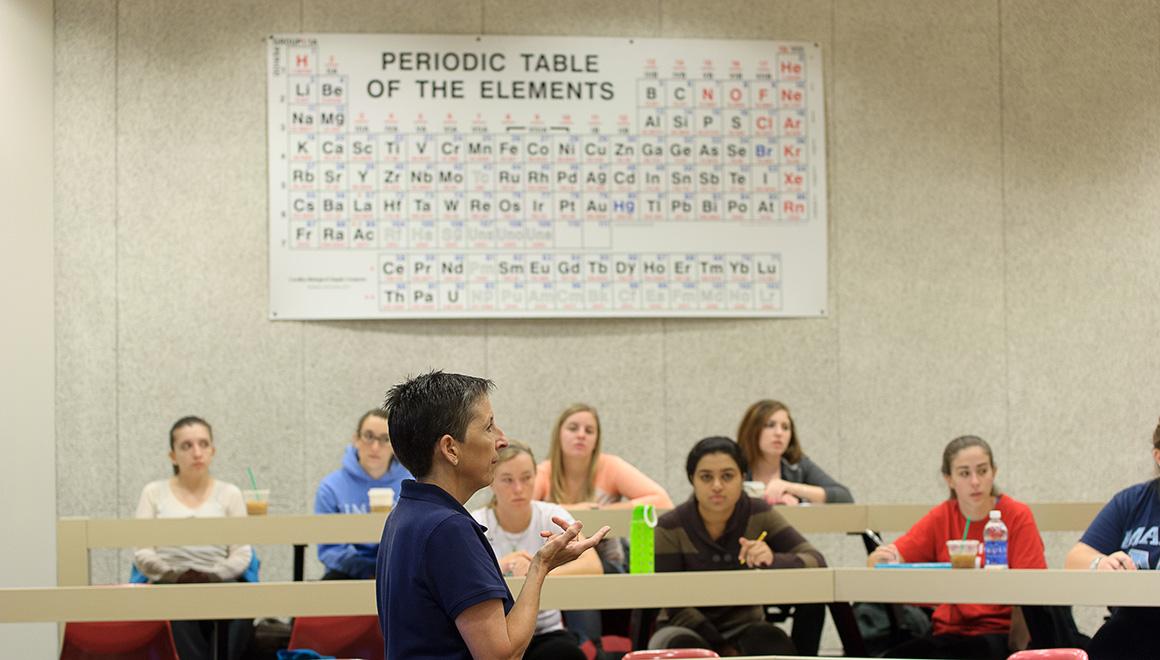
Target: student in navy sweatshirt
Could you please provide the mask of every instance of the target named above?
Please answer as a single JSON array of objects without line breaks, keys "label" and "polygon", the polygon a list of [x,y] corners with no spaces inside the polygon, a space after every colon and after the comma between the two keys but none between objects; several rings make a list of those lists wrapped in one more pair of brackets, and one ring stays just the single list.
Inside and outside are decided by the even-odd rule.
[{"label": "student in navy sweatshirt", "polygon": [[[341,469],[331,473],[322,480],[317,491],[314,509],[315,514],[346,513],[370,513],[368,490],[372,488],[391,488],[398,495],[403,480],[412,478],[411,473],[396,459],[390,442],[386,413],[380,409],[372,409],[360,418],[352,443],[345,451]],[[374,577],[378,543],[355,544],[318,544],[318,557],[327,569],[322,579],[368,579]]]}]

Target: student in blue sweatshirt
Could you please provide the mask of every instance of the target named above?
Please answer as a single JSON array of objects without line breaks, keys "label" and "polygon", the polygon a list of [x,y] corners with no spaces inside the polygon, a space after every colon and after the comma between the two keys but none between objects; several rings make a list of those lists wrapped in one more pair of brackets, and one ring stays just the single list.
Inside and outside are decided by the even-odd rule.
[{"label": "student in blue sweatshirt", "polygon": [[[320,484],[316,496],[314,510],[316,514],[345,513],[370,513],[368,488],[392,488],[398,495],[403,480],[413,478],[411,474],[395,457],[390,443],[386,413],[379,409],[372,409],[360,418],[351,446],[347,447],[342,464],[342,468],[326,476]],[[318,557],[327,569],[322,579],[368,579],[374,577],[378,543],[362,544],[318,544]]]}]

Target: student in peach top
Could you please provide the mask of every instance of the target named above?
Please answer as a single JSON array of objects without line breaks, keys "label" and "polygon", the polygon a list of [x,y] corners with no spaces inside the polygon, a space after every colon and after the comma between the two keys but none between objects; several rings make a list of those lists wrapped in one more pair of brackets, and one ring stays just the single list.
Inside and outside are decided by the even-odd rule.
[{"label": "student in peach top", "polygon": [[[598,413],[594,407],[579,402],[567,408],[560,415],[553,430],[549,452],[549,459],[540,463],[537,470],[534,494],[534,499],[575,507],[606,508],[631,508],[638,504],[650,504],[662,509],[673,509],[672,500],[660,485],[623,459],[601,451],[602,440]],[[608,538],[597,548],[607,573],[626,571],[625,555],[619,539]]]},{"label": "student in peach top", "polygon": [[[630,508],[640,504],[651,504],[660,509],[670,509],[674,506],[670,497],[660,485],[623,459],[601,451],[602,438],[598,413],[593,406],[577,402],[561,412],[553,429],[549,451],[549,459],[540,463],[536,471],[533,499],[557,503],[567,507],[614,508]],[[596,547],[605,574],[627,572],[625,546],[620,538],[607,537]],[[569,626],[598,646],[601,635],[600,614],[596,611],[570,611],[564,613]]]},{"label": "student in peach top", "polygon": [[561,413],[553,430],[548,460],[541,463],[537,471],[535,498],[570,506],[598,508],[631,508],[638,504],[652,504],[659,508],[673,508],[672,500],[661,486],[626,461],[616,456],[601,452],[602,441],[598,414],[595,408],[586,404],[573,404]]}]

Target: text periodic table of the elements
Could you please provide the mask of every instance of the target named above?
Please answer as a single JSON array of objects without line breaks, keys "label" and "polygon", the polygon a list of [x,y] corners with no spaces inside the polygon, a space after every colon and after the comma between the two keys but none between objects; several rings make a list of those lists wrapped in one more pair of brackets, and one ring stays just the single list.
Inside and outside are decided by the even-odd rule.
[{"label": "text periodic table of the elements", "polygon": [[824,316],[827,291],[827,226],[823,80],[820,48],[815,43],[727,40],[317,34],[271,36],[268,40],[270,314],[277,319],[398,318]]}]

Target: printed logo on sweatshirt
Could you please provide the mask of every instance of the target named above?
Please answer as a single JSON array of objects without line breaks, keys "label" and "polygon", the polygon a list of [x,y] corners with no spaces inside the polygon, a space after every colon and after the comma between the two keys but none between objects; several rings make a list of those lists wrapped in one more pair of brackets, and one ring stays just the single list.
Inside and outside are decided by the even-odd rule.
[{"label": "printed logo on sweatshirt", "polygon": [[368,513],[368,504],[348,503],[341,503],[340,506],[343,513],[350,514],[364,514]]},{"label": "printed logo on sweatshirt", "polygon": [[[1128,552],[1129,556],[1139,569],[1150,569],[1149,558],[1150,554],[1148,550],[1139,549],[1133,546],[1160,546],[1160,527],[1156,526],[1146,527],[1141,526],[1126,533],[1120,547]],[[1158,562],[1156,569],[1160,569],[1160,562]]]},{"label": "printed logo on sweatshirt", "polygon": [[1128,551],[1129,556],[1137,568],[1137,569],[1144,570],[1149,569],[1149,554],[1145,551],[1133,548]]}]

